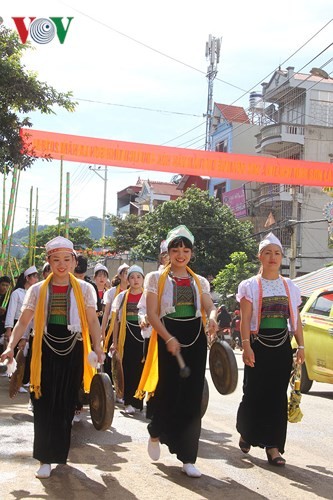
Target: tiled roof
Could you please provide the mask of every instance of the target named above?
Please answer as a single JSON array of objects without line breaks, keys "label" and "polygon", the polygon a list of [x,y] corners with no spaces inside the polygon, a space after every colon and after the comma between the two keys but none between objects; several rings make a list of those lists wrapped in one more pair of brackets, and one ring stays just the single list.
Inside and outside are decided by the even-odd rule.
[{"label": "tiled roof", "polygon": [[312,272],[300,277],[293,279],[293,282],[299,287],[301,291],[301,295],[308,297],[317,289],[322,288],[331,289],[333,281],[333,266],[329,266]]},{"label": "tiled roof", "polygon": [[247,115],[243,107],[237,106],[228,105],[216,103],[215,104],[217,107],[221,112],[226,121],[231,122],[246,123],[250,123],[249,117]]},{"label": "tiled roof", "polygon": [[178,191],[177,188],[177,184],[170,183],[166,182],[153,181],[149,181],[150,186],[153,188],[153,192],[156,194],[160,194],[174,196],[179,197],[180,195],[179,189]]}]

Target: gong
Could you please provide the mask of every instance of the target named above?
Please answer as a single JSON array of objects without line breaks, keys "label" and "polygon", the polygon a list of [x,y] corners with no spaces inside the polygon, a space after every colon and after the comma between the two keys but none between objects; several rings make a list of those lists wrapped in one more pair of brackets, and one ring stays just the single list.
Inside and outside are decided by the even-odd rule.
[{"label": "gong", "polygon": [[122,361],[117,351],[115,351],[112,356],[111,364],[112,378],[113,381],[117,399],[123,399],[124,393],[124,376],[123,372]]},{"label": "gong", "polygon": [[9,394],[10,398],[12,398],[17,394],[19,390],[22,385],[25,369],[26,359],[24,355],[23,350],[19,349],[15,357],[17,365],[15,372],[12,375],[10,379],[9,386]]},{"label": "gong", "polygon": [[236,389],[238,380],[238,371],[236,359],[233,351],[227,342],[220,340],[216,340],[212,345],[210,349],[209,360],[210,373],[215,387],[220,394],[225,395],[231,394]]},{"label": "gong", "polygon": [[206,380],[206,376],[204,379],[204,384],[202,397],[201,404],[201,417],[202,419],[205,414],[208,406],[209,398],[209,388],[207,378]]},{"label": "gong", "polygon": [[94,427],[98,430],[107,430],[112,424],[114,412],[114,394],[110,377],[105,373],[98,373],[93,376],[90,388],[89,400],[90,412],[91,417]]}]

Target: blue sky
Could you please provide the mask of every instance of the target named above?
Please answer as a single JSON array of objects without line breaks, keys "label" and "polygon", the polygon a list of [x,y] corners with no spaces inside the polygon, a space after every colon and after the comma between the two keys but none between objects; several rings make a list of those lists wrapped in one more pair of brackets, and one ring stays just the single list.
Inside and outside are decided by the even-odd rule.
[{"label": "blue sky", "polygon": [[[14,28],[13,16],[47,18],[51,16],[74,17],[64,43],[60,44],[57,38],[44,45],[32,42],[34,50],[28,51],[24,58],[25,68],[37,72],[39,79],[53,86],[59,91],[72,91],[79,104],[74,114],[55,109],[57,115],[43,116],[36,113],[31,116],[35,129],[119,140],[203,149],[204,144],[207,91],[205,45],[209,34],[222,38],[221,58],[214,86],[214,101],[226,104],[242,105],[247,110],[249,101],[248,91],[261,89],[261,82],[268,81],[273,71],[288,58],[283,67],[294,66],[296,71],[307,72],[313,67],[324,67],[330,74],[333,70],[332,62],[326,65],[332,55],[332,47],[318,56],[332,41],[333,23],[322,29],[331,19],[332,0],[294,0],[282,0],[273,6],[262,0],[250,3],[237,0],[229,3],[213,0],[209,3],[171,0],[166,3],[129,0],[125,2],[101,0],[96,2],[72,0],[62,1],[31,1],[23,4],[20,0],[13,0],[2,6],[1,15],[7,27]],[[58,213],[60,162],[49,163],[37,161],[33,168],[22,174],[15,221],[15,230],[25,226],[28,219],[30,187],[39,188],[39,223],[54,224]],[[84,164],[64,163],[64,172],[70,172],[71,178],[70,216],[84,219],[90,215],[101,216],[103,207],[103,181]],[[173,173],[166,174],[111,167],[108,169],[107,212],[116,213],[116,192],[135,182],[138,177],[169,181]]]}]

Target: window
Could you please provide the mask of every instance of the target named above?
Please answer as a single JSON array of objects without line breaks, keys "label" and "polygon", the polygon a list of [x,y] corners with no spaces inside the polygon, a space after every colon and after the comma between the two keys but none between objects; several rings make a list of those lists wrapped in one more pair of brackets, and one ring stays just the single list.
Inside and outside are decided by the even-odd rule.
[{"label": "window", "polygon": [[228,152],[228,145],[227,140],[224,140],[216,144],[215,151],[218,152]]},{"label": "window", "polygon": [[309,310],[308,309],[308,313],[311,313],[320,315],[328,317],[330,316],[330,313],[333,302],[333,294],[323,294],[318,297],[311,306]]},{"label": "window", "polygon": [[227,192],[226,191],[226,183],[225,182],[215,185],[214,190],[214,194],[215,198],[217,198],[221,201],[223,201],[223,193]]}]

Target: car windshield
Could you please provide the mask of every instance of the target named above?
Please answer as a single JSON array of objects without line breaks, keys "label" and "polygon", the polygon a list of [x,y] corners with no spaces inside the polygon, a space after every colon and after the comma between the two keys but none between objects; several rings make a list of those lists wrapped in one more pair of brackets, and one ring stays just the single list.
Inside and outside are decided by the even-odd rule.
[{"label": "car windshield", "polygon": [[329,317],[333,302],[333,294],[331,293],[327,293],[329,294],[324,294],[319,296],[313,303],[309,310],[307,311],[310,313],[317,314]]}]

